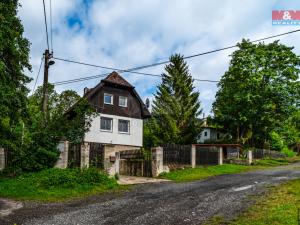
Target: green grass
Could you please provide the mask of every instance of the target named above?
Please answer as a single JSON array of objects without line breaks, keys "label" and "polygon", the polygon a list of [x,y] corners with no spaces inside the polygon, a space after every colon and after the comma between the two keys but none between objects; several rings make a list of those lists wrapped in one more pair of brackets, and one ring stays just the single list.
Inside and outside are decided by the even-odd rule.
[{"label": "green grass", "polygon": [[293,162],[299,161],[299,157],[293,157],[295,158],[277,159],[268,159],[256,160],[253,165],[249,166],[245,165],[227,164],[214,166],[201,166],[194,168],[188,168],[172,171],[168,173],[164,173],[160,174],[160,178],[172,180],[178,182],[183,182],[204,179],[213,176],[225,174],[229,174],[245,172],[247,171],[261,169],[265,169],[274,166],[286,165]]},{"label": "green grass", "polygon": [[229,174],[238,173],[246,171],[247,171],[252,167],[248,166],[231,164],[223,164],[225,165],[210,166],[204,167],[204,166],[193,168],[188,168],[172,171],[168,173],[164,173],[160,174],[160,177],[166,179],[172,180],[177,182],[181,182],[197,180],[204,179],[213,176],[224,174]]},{"label": "green grass", "polygon": [[219,215],[214,217],[212,220],[207,223],[207,225],[227,224],[234,225],[287,225],[298,224],[297,218],[298,208],[300,208],[300,179],[290,181],[277,187],[273,187],[265,196],[261,196],[256,199],[256,203],[252,206],[245,212],[236,218],[230,221],[226,221],[223,217]]},{"label": "green grass", "polygon": [[66,200],[72,198],[84,197],[105,192],[119,189],[119,186],[114,178],[110,178],[105,174],[95,169],[88,169],[84,170],[76,169],[50,169],[39,172],[26,174],[13,178],[0,178],[0,197],[11,198],[21,200],[55,201]]}]

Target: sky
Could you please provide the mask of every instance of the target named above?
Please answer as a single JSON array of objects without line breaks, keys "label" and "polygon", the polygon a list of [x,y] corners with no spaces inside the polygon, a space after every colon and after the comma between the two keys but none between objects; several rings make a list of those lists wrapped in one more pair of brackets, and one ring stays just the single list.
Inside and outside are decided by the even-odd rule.
[{"label": "sky", "polygon": [[[179,53],[186,56],[233,45],[239,42],[244,38],[252,40],[262,38],[300,28],[299,26],[272,26],[271,10],[300,10],[300,0],[294,0],[221,0],[119,0],[52,0],[52,30],[53,52],[55,57],[67,59],[116,68],[125,69],[167,60],[173,53]],[[37,75],[43,53],[47,47],[42,0],[20,0],[21,5],[18,14],[24,26],[24,35],[31,42],[30,61],[33,71],[26,71],[27,75],[34,79],[28,86],[32,90]],[[230,55],[235,49],[231,49],[186,60],[193,78],[219,80],[229,67]],[[55,82],[111,72],[110,70],[79,65],[56,60],[55,64],[49,69],[49,82]],[[124,73],[120,74],[133,85],[144,101],[147,97],[152,101],[157,87],[160,83],[160,78],[143,76],[135,74]],[[217,83],[200,82],[194,81],[195,90],[200,92],[201,105],[206,116],[211,113],[211,108],[217,89]],[[55,86],[58,92],[69,89],[75,90],[82,96],[84,87],[93,87],[100,82],[101,78],[65,85]],[[280,39],[280,42],[289,46],[294,46],[294,52],[300,56],[300,32],[264,42],[266,43]],[[158,66],[138,71],[156,74],[164,73],[164,66]],[[49,22],[50,0],[45,0],[47,17]],[[43,78],[42,70],[36,84],[42,86]]]}]

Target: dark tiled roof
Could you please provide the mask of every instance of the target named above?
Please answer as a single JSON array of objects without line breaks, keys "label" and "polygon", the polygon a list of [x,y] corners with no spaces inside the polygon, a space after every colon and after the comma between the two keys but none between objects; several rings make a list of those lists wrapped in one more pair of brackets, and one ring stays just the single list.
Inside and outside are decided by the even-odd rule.
[{"label": "dark tiled roof", "polygon": [[121,76],[116,72],[114,71],[106,77],[103,81],[107,81],[111,83],[119,84],[120,85],[130,87],[134,87],[129,83]]}]

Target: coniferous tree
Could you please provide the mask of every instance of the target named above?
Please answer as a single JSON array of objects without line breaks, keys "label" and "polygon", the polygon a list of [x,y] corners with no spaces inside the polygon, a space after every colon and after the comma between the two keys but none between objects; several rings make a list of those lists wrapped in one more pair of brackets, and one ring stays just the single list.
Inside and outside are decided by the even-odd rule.
[{"label": "coniferous tree", "polygon": [[195,143],[201,130],[201,121],[197,118],[201,113],[199,98],[199,92],[194,90],[193,79],[189,71],[187,64],[181,55],[177,54],[170,57],[170,63],[165,68],[166,73],[162,73],[162,82],[157,91],[153,104],[152,117],[152,121],[149,122],[150,128],[154,135],[156,144],[168,143],[187,144]]}]

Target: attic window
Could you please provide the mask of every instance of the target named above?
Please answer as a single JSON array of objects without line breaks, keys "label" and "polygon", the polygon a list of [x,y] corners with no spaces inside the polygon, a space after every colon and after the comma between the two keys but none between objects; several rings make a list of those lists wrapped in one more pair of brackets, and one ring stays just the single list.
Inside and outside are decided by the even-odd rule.
[{"label": "attic window", "polygon": [[104,93],[104,104],[111,104],[112,106],[113,102],[113,95],[111,94]]},{"label": "attic window", "polygon": [[205,137],[207,137],[207,131],[205,131],[204,134]]},{"label": "attic window", "polygon": [[119,106],[123,107],[127,107],[127,97],[121,96],[119,96]]}]

